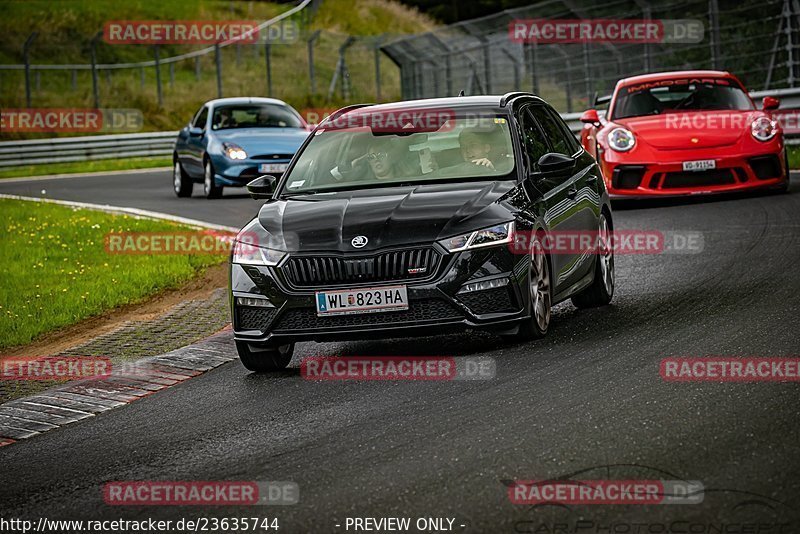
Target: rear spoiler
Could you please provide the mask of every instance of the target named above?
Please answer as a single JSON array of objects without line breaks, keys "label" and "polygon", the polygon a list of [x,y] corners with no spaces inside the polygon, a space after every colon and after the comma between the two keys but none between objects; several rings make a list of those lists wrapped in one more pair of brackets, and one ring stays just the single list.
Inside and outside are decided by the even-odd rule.
[{"label": "rear spoiler", "polygon": [[595,95],[594,102],[595,107],[596,107],[602,104],[608,104],[611,100],[612,95],[608,94],[610,95],[596,96]]}]

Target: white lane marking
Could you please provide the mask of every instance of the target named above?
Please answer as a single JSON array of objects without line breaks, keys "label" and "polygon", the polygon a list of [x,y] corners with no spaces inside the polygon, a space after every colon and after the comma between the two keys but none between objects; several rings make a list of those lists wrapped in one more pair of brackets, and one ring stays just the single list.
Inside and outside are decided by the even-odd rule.
[{"label": "white lane marking", "polygon": [[107,213],[131,215],[135,217],[164,220],[201,228],[238,233],[241,228],[215,224],[193,219],[157,212],[135,208],[96,204],[72,201],[23,196],[0,193],[0,199],[22,200],[26,201],[50,203],[105,212]]},{"label": "white lane marking", "polygon": [[4,178],[0,178],[0,184],[7,183],[12,183],[34,181],[87,177],[110,176],[118,175],[141,174],[151,172],[157,172],[172,171],[172,167],[153,167],[151,168],[137,169],[114,171],[101,171],[77,173],[46,175],[26,177]]}]

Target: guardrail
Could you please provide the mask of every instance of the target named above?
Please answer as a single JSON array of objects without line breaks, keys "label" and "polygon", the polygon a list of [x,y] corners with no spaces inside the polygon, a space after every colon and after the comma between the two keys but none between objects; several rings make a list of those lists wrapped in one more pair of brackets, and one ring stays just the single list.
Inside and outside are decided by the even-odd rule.
[{"label": "guardrail", "polygon": [[[27,165],[139,157],[170,156],[173,151],[177,132],[156,132],[154,133],[125,134],[0,142],[0,168]],[[751,97],[756,101],[765,96],[775,96],[780,98],[784,109],[800,109],[800,88],[751,92]],[[582,113],[569,113],[561,115],[575,135],[579,134],[583,126],[579,119]],[[800,146],[800,136],[787,135],[787,144]]]},{"label": "guardrail", "polygon": [[128,134],[12,141],[0,142],[0,168],[27,165],[58,163],[137,157],[171,156],[174,148],[177,132],[155,132],[153,133]]}]

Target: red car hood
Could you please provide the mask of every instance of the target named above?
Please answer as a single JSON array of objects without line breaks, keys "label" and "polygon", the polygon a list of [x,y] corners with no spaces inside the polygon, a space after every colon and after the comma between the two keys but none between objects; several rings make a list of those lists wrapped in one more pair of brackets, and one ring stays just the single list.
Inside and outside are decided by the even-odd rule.
[{"label": "red car hood", "polygon": [[694,111],[678,113],[667,113],[656,115],[618,119],[613,122],[621,125],[633,132],[637,137],[657,149],[681,149],[710,148],[734,145],[749,132],[751,123],[760,113],[752,111]]}]

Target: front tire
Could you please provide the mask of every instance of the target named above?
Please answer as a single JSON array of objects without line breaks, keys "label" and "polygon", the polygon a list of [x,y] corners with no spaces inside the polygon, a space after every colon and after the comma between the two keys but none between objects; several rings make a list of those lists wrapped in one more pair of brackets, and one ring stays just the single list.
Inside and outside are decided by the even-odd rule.
[{"label": "front tire", "polygon": [[173,186],[176,196],[181,197],[191,197],[193,190],[193,182],[176,157],[174,162],[173,173]]},{"label": "front tire", "polygon": [[204,195],[209,199],[221,198],[223,187],[215,184],[215,175],[211,161],[207,159],[204,166]]},{"label": "front tire", "polygon": [[599,239],[594,278],[592,285],[571,299],[575,306],[582,309],[603,306],[609,304],[613,298],[615,283],[614,262],[613,245],[611,239],[611,226],[605,212],[600,214],[599,229]]},{"label": "front tire", "polygon": [[529,306],[531,316],[523,321],[519,326],[518,332],[508,337],[510,341],[523,342],[543,338],[547,333],[551,317],[552,297],[552,287],[549,261],[540,238],[537,234],[532,240],[531,249],[531,265],[529,271]]},{"label": "front tire", "polygon": [[269,348],[252,350],[247,342],[241,341],[236,341],[235,343],[240,360],[244,367],[250,371],[258,373],[276,372],[285,369],[291,361],[294,349],[294,343]]}]

